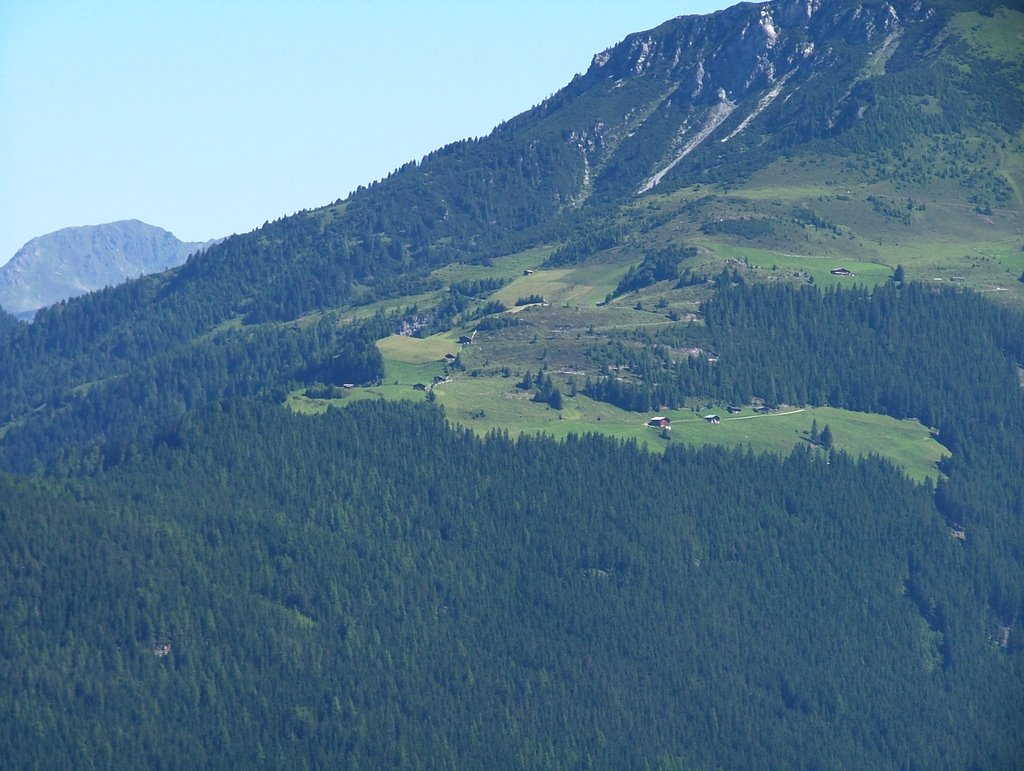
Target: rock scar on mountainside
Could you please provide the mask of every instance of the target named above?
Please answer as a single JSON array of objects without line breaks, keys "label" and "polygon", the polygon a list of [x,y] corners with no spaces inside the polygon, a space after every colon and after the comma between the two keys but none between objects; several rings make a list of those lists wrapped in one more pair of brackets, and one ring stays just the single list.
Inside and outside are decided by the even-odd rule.
[{"label": "rock scar on mountainside", "polygon": [[720,102],[710,109],[707,121],[704,125],[683,147],[676,157],[665,167],[649,178],[638,190],[638,194],[646,193],[659,184],[664,177],[690,153],[695,149],[726,120],[736,107],[736,103],[728,100],[723,89],[719,89]]}]

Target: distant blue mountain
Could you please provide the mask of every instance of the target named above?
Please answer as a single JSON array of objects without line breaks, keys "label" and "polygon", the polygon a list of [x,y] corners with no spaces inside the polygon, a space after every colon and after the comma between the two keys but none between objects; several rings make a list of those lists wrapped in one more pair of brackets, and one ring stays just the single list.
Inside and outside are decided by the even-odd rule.
[{"label": "distant blue mountain", "polygon": [[39,308],[142,275],[161,271],[182,264],[188,255],[209,245],[203,243],[183,242],[165,230],[134,219],[99,225],[67,228],[32,239],[21,248],[7,264],[0,267],[0,307],[20,317],[30,316]]}]

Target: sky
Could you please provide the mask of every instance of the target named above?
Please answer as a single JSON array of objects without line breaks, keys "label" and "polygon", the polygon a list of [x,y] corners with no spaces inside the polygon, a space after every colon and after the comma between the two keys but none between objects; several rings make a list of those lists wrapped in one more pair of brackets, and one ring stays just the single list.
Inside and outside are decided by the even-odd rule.
[{"label": "sky", "polygon": [[633,32],[649,29],[675,16],[708,13],[732,4],[732,0],[642,0],[520,0],[516,2],[375,0],[0,0],[0,265],[30,239],[65,227],[137,219],[169,230],[184,241],[200,241],[250,231],[266,221],[332,202],[447,143],[488,134],[495,125],[541,102],[588,68],[593,56]]}]

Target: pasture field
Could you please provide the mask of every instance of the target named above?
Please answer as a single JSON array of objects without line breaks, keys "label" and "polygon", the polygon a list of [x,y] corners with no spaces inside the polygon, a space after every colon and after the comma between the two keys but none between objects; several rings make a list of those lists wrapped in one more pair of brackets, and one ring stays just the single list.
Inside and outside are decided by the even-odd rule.
[{"label": "pasture field", "polygon": [[384,383],[390,386],[400,386],[408,388],[417,383],[431,384],[435,376],[445,377],[445,354],[458,354],[460,347],[455,336],[451,333],[443,333],[422,339],[408,336],[392,335],[379,341],[377,345],[384,358],[385,366]]},{"label": "pasture field", "polygon": [[431,362],[438,362],[444,358],[447,353],[455,354],[459,353],[458,334],[451,332],[445,332],[425,338],[419,338],[394,334],[377,342],[377,346],[386,362],[401,362],[413,364],[423,364]]},{"label": "pasture field", "polygon": [[[623,440],[633,440],[655,452],[679,442],[697,446],[712,444],[785,454],[796,445],[810,446],[811,423],[816,420],[819,431],[829,425],[835,448],[856,456],[874,453],[890,459],[915,480],[938,477],[937,463],[946,451],[921,423],[831,408],[789,408],[759,416],[748,406],[730,415],[724,405],[694,402],[690,408],[664,412],[673,424],[667,438],[645,424],[650,415],[628,412],[571,392],[571,372],[581,389],[589,368],[587,347],[605,344],[607,334],[668,324],[668,310],[677,306],[685,312],[705,290],[700,287],[675,289],[670,281],[618,298],[608,305],[603,302],[637,258],[617,249],[583,266],[539,269],[552,247],[544,247],[474,265],[451,265],[433,274],[444,283],[499,277],[510,282],[489,296],[508,305],[517,323],[513,326],[474,333],[476,321],[427,338],[392,335],[377,342],[386,366],[381,386],[348,389],[339,399],[316,399],[297,389],[287,400],[294,411],[317,412],[363,399],[434,400],[451,422],[483,435],[495,430],[515,435],[541,433],[561,439],[571,434],[598,433]],[[894,264],[904,264],[909,278],[944,264],[943,281],[955,276],[1007,275],[1006,261],[1023,260],[1013,244],[991,243],[966,251],[963,245],[909,244],[894,248],[883,265],[874,254],[864,258],[800,255],[700,238],[701,254],[684,262],[682,266],[719,265],[735,259],[746,263],[762,278],[786,280],[811,276],[818,286],[865,284],[873,287],[889,281]],[[530,400],[532,395],[515,387],[525,371],[548,370],[563,394],[563,410]],[[515,308],[517,298],[542,295],[546,304]],[[849,268],[853,277],[832,276],[831,268]],[[473,334],[473,345],[461,346],[457,340],[461,334]],[[446,356],[459,354],[462,370],[456,371]],[[713,413],[721,416],[721,423],[711,424],[702,416]],[[383,305],[358,310],[360,314],[387,308]],[[436,299],[437,293],[416,299]],[[671,306],[656,301],[671,298]]]},{"label": "pasture field", "polygon": [[[633,208],[637,216],[652,215],[669,219],[657,231],[663,239],[703,247],[701,256],[690,261],[693,267],[746,256],[771,281],[773,265],[780,279],[794,278],[796,272],[810,274],[819,285],[828,286],[851,281],[829,275],[832,267],[848,267],[855,275],[852,280],[872,287],[885,282],[897,265],[903,265],[908,280],[954,282],[977,291],[1005,293],[999,300],[1024,306],[1024,285],[1017,281],[1024,269],[1024,194],[1019,183],[1022,169],[1019,154],[996,147],[991,151],[1000,155],[1000,174],[1015,193],[1014,200],[983,210],[965,202],[959,180],[932,180],[922,185],[897,185],[880,173],[852,169],[837,160],[780,159],[738,187],[694,186],[647,199]],[[751,239],[705,234],[701,227],[719,219],[742,219],[750,217],[771,223],[774,231]],[[972,33],[986,48],[1007,50],[1006,41],[1017,38],[991,20],[967,13],[962,20],[971,22]],[[815,214],[826,226],[802,225],[796,215],[802,211]]]},{"label": "pasture field", "polygon": [[962,281],[963,285],[979,291],[994,291],[1005,289],[1019,301],[1024,299],[1024,286],[1018,280],[1024,268],[1024,240],[1018,241],[981,241],[969,243],[935,242],[893,244],[889,248],[889,259],[895,264],[903,264],[907,272],[907,278],[924,281]]},{"label": "pasture field", "polygon": [[554,250],[555,246],[542,246],[514,254],[492,259],[486,264],[474,264],[456,263],[444,266],[433,271],[431,275],[448,284],[459,281],[470,281],[491,278],[512,278],[522,275],[525,270],[534,269],[545,261]]},{"label": "pasture field", "polygon": [[541,295],[548,304],[565,304],[594,305],[603,301],[608,294],[613,291],[632,263],[620,261],[616,262],[592,262],[584,266],[552,269],[537,269],[530,275],[520,275],[509,284],[491,295],[490,299],[499,300],[512,309],[518,299],[534,295]]},{"label": "pasture field", "polygon": [[432,306],[437,304],[440,296],[439,292],[434,291],[383,300],[365,305],[351,306],[342,314],[343,321],[348,322],[371,318],[379,312],[388,313],[405,309],[414,305],[423,306]]},{"label": "pasture field", "polygon": [[[756,452],[789,453],[795,445],[808,445],[813,420],[821,431],[828,424],[837,449],[858,456],[874,453],[890,460],[915,480],[939,477],[936,464],[947,452],[926,427],[913,420],[898,420],[882,415],[855,412],[828,407],[808,408],[788,407],[762,416],[746,406],[738,414],[729,414],[724,405],[702,404],[686,410],[670,410],[659,413],[672,419],[671,439],[663,439],[659,430],[645,425],[650,415],[625,411],[580,395],[571,397],[563,384],[563,410],[532,401],[529,393],[516,388],[516,377],[470,377],[462,373],[432,388],[435,399],[453,425],[461,425],[482,436],[492,431],[507,432],[512,436],[541,433],[562,439],[570,434],[597,433],[623,440],[633,440],[653,451],[661,451],[674,441],[696,446],[708,444],[750,448]],[[350,389],[342,399],[310,399],[298,392],[291,394],[288,404],[297,411],[314,412],[368,398],[418,401],[427,399],[427,393],[415,391],[407,381],[395,385],[389,378],[383,386]],[[409,363],[388,361],[388,372],[398,373]],[[706,414],[718,414],[722,421],[715,425],[704,420]],[[430,381],[424,376],[418,382]]]},{"label": "pasture field", "polygon": [[[814,278],[815,285],[826,287],[832,285],[847,286],[854,284],[876,286],[889,281],[893,269],[886,265],[860,259],[830,256],[808,256],[785,253],[764,249],[732,245],[714,241],[705,241],[700,244],[708,252],[719,259],[743,260],[765,272],[783,271],[804,273]],[[829,273],[832,269],[846,267],[854,275],[849,277],[836,276]]]},{"label": "pasture field", "polygon": [[[631,439],[658,451],[673,441],[699,446],[707,443],[747,447],[759,452],[789,453],[795,444],[808,444],[813,421],[821,431],[828,424],[833,435],[835,448],[856,456],[875,453],[890,459],[916,480],[938,476],[936,464],[947,451],[920,422],[826,407],[784,409],[758,416],[748,405],[734,415],[715,403],[694,403],[690,409],[663,412],[672,422],[671,439],[661,439],[659,431],[645,425],[649,415],[631,412],[579,395],[572,398],[568,375],[557,375],[559,369],[571,371],[578,367],[579,350],[589,337],[581,327],[592,315],[608,309],[549,307],[524,310],[527,315],[546,315],[544,328],[566,330],[566,337],[538,336],[530,325],[504,330],[493,338],[483,332],[474,344],[460,348],[466,372],[448,372],[443,355],[460,351],[455,330],[423,339],[394,335],[377,342],[386,363],[383,386],[351,389],[342,401],[369,398],[424,400],[429,394],[412,389],[414,383],[432,384],[435,375],[447,378],[431,389],[436,403],[444,408],[449,420],[482,435],[496,429],[515,435],[540,432],[557,437],[594,432],[625,440]],[[564,397],[562,411],[531,400],[531,395],[515,386],[527,368],[535,372],[547,365]],[[307,410],[323,409],[326,405],[294,395],[293,408]],[[646,314],[623,308],[631,323]],[[714,425],[704,420],[706,414],[718,414],[723,421]],[[508,367],[509,377],[498,374],[503,364]],[[586,376],[576,377],[579,388]]]}]

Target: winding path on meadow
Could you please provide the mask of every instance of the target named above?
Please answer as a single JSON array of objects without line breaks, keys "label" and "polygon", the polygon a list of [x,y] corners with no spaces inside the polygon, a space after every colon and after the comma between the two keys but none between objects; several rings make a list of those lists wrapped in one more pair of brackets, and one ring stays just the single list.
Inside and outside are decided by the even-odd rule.
[{"label": "winding path on meadow", "polygon": [[[760,418],[780,417],[804,412],[807,408],[800,408],[784,412],[779,412],[741,416],[722,417],[720,422]],[[704,418],[693,418],[676,421],[677,423],[704,422]]]}]

